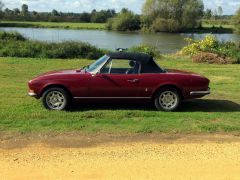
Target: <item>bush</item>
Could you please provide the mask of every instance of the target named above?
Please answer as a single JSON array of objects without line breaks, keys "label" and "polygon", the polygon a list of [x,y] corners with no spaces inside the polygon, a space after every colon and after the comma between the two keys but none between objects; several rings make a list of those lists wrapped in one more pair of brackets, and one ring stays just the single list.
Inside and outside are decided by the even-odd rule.
[{"label": "bush", "polygon": [[234,63],[240,63],[240,46],[232,42],[223,42],[219,43],[219,44],[218,48],[212,50],[214,51],[211,52],[218,54],[222,56],[229,57],[233,58],[234,59]]},{"label": "bush", "polygon": [[139,52],[148,54],[156,58],[160,57],[160,51],[157,50],[156,47],[148,45],[146,45],[142,44],[142,45],[132,47],[128,50],[131,52]]},{"label": "bush", "polygon": [[210,52],[217,48],[218,46],[218,42],[215,36],[211,35],[207,35],[203,40],[199,40],[195,41],[189,38],[186,38],[185,40],[188,44],[187,46],[182,49],[182,53],[186,55],[194,55],[202,51],[205,52]]},{"label": "bush", "polygon": [[133,31],[138,30],[142,27],[140,27],[141,23],[140,20],[140,16],[136,15],[129,11],[125,12],[123,12],[118,15],[117,17],[109,19],[106,25],[106,27],[108,30],[125,31]]},{"label": "bush", "polygon": [[19,33],[17,32],[10,32],[0,31],[0,40],[13,40],[24,41],[27,39]]},{"label": "bush", "polygon": [[[216,38],[216,37],[212,35],[207,35],[203,40],[199,40],[195,41],[189,38],[185,39],[188,43],[188,45],[181,50],[182,54],[186,55],[195,56],[194,61],[197,62],[218,62],[221,64],[233,62],[231,63],[240,63],[240,47],[236,44],[232,42],[219,42]],[[204,53],[202,55],[202,52],[206,52]],[[206,53],[211,53],[209,54],[204,54]],[[213,54],[215,54],[214,58]],[[223,58],[224,60],[220,59]],[[206,59],[209,58],[208,60]]]},{"label": "bush", "polygon": [[24,41],[6,40],[0,40],[0,56],[5,57],[7,56],[12,57],[20,57],[41,58],[60,58],[64,59],[71,58],[81,58],[96,59],[103,55],[104,51],[91,45],[87,43],[79,42],[74,42],[70,41],[59,43],[53,43],[34,41],[28,40]]}]

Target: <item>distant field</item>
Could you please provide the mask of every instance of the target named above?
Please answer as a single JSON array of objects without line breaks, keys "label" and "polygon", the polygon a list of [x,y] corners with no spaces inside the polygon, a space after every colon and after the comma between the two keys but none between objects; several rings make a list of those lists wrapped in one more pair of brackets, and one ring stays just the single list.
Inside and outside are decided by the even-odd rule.
[{"label": "distant field", "polygon": [[232,29],[235,27],[233,25],[229,24],[209,24],[205,22],[203,22],[202,25],[204,28],[212,28],[214,26],[216,28],[220,28],[221,27],[227,29]]},{"label": "distant field", "polygon": [[10,21],[1,21],[0,23],[0,27],[22,27],[43,28],[53,28],[70,29],[96,29],[101,30],[105,29],[105,24],[103,23],[76,23],[58,22],[30,22],[24,21],[26,22]]},{"label": "distant field", "polygon": [[[1,21],[0,23],[0,27],[16,27],[35,28],[50,28],[69,29],[78,29],[101,30],[105,30],[106,28],[105,23],[78,23],[58,22],[36,22],[22,21],[24,22],[18,21]],[[200,29],[193,29],[187,30],[187,32],[204,33],[232,33],[234,28],[233,25],[229,24],[231,22],[225,23],[221,23],[217,21],[208,21],[204,20],[202,23],[202,28]]]},{"label": "distant field", "polygon": [[204,75],[211,79],[211,83],[212,95],[209,96],[202,100],[198,100],[185,102],[179,112],[168,113],[164,112],[157,112],[151,105],[145,104],[106,104],[83,104],[73,108],[71,112],[59,112],[47,111],[42,107],[41,102],[27,96],[27,82],[32,78],[44,72],[52,70],[72,68],[79,68],[93,62],[88,60],[64,60],[5,58],[0,58],[0,118],[0,131],[31,132],[44,132],[55,131],[59,132],[74,131],[88,133],[147,133],[154,132],[177,133],[222,132],[240,132],[240,98],[239,94],[240,84],[239,77],[240,65],[219,65],[195,64],[186,58],[168,57],[158,61],[163,67],[168,68],[183,69],[196,72]]},{"label": "distant field", "polygon": [[231,32],[232,30],[232,33],[234,29],[234,25],[233,25],[231,20],[202,20],[202,27],[208,29],[218,29],[215,31],[224,32]]}]

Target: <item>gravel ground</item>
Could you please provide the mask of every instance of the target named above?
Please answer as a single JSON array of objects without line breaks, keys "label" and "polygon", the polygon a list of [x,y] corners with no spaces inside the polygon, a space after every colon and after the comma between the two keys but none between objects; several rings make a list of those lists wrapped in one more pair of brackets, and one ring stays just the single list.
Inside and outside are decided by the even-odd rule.
[{"label": "gravel ground", "polygon": [[[181,138],[172,140],[158,141],[158,142],[145,139],[136,141],[120,142],[103,142],[94,146],[70,147],[60,147],[55,144],[39,142],[26,145],[22,147],[9,148],[5,147],[0,149],[0,179],[145,179],[219,179],[227,179],[231,180],[240,178],[240,142],[239,137],[221,137],[209,140],[207,137],[203,137],[201,142],[201,135],[196,138],[192,138],[192,140]],[[2,139],[1,146],[5,143]]]}]

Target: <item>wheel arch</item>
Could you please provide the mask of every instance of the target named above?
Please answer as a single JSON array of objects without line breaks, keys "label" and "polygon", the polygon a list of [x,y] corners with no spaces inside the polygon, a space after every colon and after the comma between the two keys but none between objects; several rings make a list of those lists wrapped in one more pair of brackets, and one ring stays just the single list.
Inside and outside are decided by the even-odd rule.
[{"label": "wheel arch", "polygon": [[71,91],[65,86],[61,84],[49,84],[47,85],[41,90],[40,97],[42,97],[45,91],[51,88],[61,88],[65,90],[69,95],[71,98],[73,97]]},{"label": "wheel arch", "polygon": [[166,88],[171,88],[175,89],[179,92],[182,99],[184,99],[183,92],[181,88],[177,85],[173,84],[163,84],[165,85],[160,85],[154,92],[152,98],[154,99],[156,95],[161,89]]}]

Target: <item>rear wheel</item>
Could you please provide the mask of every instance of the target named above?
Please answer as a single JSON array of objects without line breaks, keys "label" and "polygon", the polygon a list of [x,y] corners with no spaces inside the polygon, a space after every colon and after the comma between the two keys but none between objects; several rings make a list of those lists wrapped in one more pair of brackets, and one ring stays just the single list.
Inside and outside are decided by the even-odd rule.
[{"label": "rear wheel", "polygon": [[157,109],[158,110],[166,111],[171,112],[169,111],[174,111],[179,107],[181,100],[181,96],[178,90],[174,88],[163,88],[157,93],[154,100],[155,106]]},{"label": "rear wheel", "polygon": [[70,97],[69,95],[64,89],[60,88],[50,88],[46,90],[43,95],[42,101],[45,108],[51,110],[65,110],[69,107],[70,101]]}]

